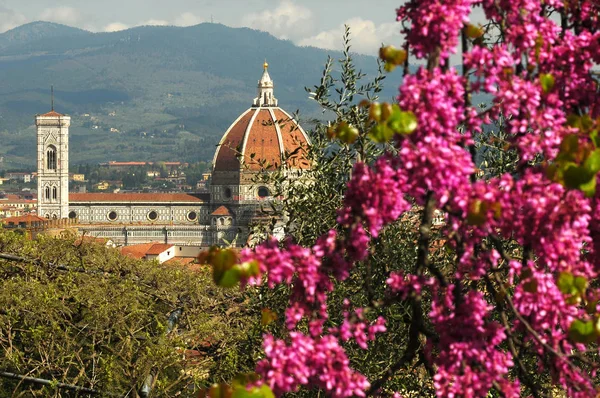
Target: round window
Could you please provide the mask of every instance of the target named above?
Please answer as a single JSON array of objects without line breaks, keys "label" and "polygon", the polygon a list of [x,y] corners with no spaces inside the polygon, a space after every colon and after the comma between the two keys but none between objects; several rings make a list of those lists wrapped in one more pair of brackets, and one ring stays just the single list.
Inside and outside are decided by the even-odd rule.
[{"label": "round window", "polygon": [[116,211],[110,211],[107,215],[107,217],[109,221],[113,221],[117,220],[118,216],[118,215]]},{"label": "round window", "polygon": [[194,221],[197,220],[198,216],[196,212],[194,211],[189,211],[187,215],[187,219],[190,221]]},{"label": "round window", "polygon": [[156,211],[152,210],[147,215],[148,219],[151,221],[156,221],[158,218],[158,213]]},{"label": "round window", "polygon": [[263,186],[258,188],[258,196],[262,198],[264,198],[270,195],[269,189],[266,187]]},{"label": "round window", "polygon": [[70,211],[68,215],[69,219],[75,219],[77,216],[76,212],[74,211]]},{"label": "round window", "polygon": [[225,188],[224,193],[225,198],[227,198],[228,199],[232,197],[232,191],[229,187]]}]

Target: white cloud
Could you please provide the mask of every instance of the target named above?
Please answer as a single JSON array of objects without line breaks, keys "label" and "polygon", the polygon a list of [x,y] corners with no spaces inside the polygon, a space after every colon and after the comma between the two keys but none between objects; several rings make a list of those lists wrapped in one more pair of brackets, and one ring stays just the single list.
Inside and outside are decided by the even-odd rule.
[{"label": "white cloud", "polygon": [[6,31],[14,28],[23,24],[27,22],[27,18],[24,15],[2,6],[0,6],[0,34]]},{"label": "white cloud", "polygon": [[165,20],[151,19],[149,20],[148,20],[139,24],[141,26],[164,26],[169,25],[169,22]]},{"label": "white cloud", "polygon": [[194,14],[190,12],[185,12],[181,14],[181,15],[174,19],[173,24],[176,26],[191,26],[199,24],[206,21],[203,18],[199,17]]},{"label": "white cloud", "polygon": [[336,28],[321,32],[316,35],[299,40],[296,44],[304,46],[312,46],[327,49],[338,50],[342,49],[343,42],[342,38],[344,33],[344,25],[350,26],[351,50],[360,53],[372,55],[377,54],[382,43],[386,44],[393,44],[397,46],[401,45],[401,36],[399,32],[401,28],[400,24],[396,23],[385,23],[377,25],[372,21],[356,17],[348,20]]},{"label": "white cloud", "polygon": [[39,19],[45,21],[49,21],[68,25],[72,26],[76,25],[83,18],[77,9],[70,7],[60,6],[62,7],[49,8],[45,9],[39,16]]},{"label": "white cloud", "polygon": [[105,26],[103,29],[104,32],[114,32],[128,29],[129,27],[126,25],[122,23],[118,22],[114,22]]},{"label": "white cloud", "polygon": [[249,14],[242,18],[242,25],[252,28],[268,32],[279,38],[295,40],[306,36],[311,33],[313,28],[312,13],[308,8],[296,4],[290,0],[284,0],[274,9],[267,9],[260,12]]}]

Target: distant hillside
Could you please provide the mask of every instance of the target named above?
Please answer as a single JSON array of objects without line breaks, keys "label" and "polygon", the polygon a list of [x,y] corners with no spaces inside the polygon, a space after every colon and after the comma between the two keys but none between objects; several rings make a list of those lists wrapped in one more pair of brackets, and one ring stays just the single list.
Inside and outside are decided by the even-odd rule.
[{"label": "distant hillside", "polygon": [[34,42],[41,39],[58,39],[64,37],[72,37],[78,35],[90,35],[93,33],[87,31],[59,24],[37,21],[17,27],[0,35],[0,49],[4,49],[12,45],[22,46],[28,43]]},{"label": "distant hillside", "polygon": [[[35,153],[34,115],[50,109],[50,84],[55,86],[56,110],[72,115],[71,161],[75,163],[133,159],[194,161],[211,159],[218,140],[230,123],[251,104],[265,57],[270,63],[269,71],[275,82],[275,94],[281,106],[291,112],[298,110],[305,116],[316,116],[318,109],[307,98],[304,87],[318,84],[327,54],[339,58],[342,54],[308,47],[301,47],[259,31],[207,23],[189,27],[139,27],[114,33],[93,33],[53,23],[36,22],[19,27],[0,35],[0,157],[5,158],[0,168],[33,166]],[[372,75],[376,72],[376,58],[357,55],[356,62],[363,71]],[[396,87],[387,87],[384,96],[389,98],[396,93]]]}]

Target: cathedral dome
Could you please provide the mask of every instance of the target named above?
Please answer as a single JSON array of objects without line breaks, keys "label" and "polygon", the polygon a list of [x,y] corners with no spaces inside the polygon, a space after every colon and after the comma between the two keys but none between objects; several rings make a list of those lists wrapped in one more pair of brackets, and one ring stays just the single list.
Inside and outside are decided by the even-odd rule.
[{"label": "cathedral dome", "polygon": [[287,159],[286,166],[292,169],[308,169],[309,165],[303,150],[309,141],[308,136],[296,121],[285,111],[278,106],[278,102],[273,93],[274,86],[268,72],[268,65],[265,61],[263,74],[258,83],[258,96],[254,99],[252,107],[241,114],[227,130],[223,136],[216,151],[213,162],[213,172],[259,171],[268,165],[273,169],[281,166],[283,161]]}]

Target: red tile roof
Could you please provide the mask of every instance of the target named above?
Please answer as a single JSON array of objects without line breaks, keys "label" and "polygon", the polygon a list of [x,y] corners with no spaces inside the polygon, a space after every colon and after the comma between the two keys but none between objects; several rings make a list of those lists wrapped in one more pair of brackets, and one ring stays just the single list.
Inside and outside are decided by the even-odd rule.
[{"label": "red tile roof", "polygon": [[[260,109],[248,134],[247,141],[244,153],[244,160],[245,164],[250,170],[261,171],[261,166],[258,161],[267,161],[273,170],[281,165],[281,159],[282,155],[276,125],[272,118],[268,109]],[[251,157],[254,153],[254,158]]]},{"label": "red tile roof", "polygon": [[15,224],[24,223],[22,222],[29,224],[35,222],[48,222],[49,220],[45,218],[34,215],[29,214],[27,215],[6,218],[1,221],[4,223],[11,223]]},{"label": "red tile roof", "polygon": [[175,257],[164,262],[163,264],[166,265],[189,265],[194,263],[196,259],[194,258],[185,258]]},{"label": "red tile roof", "polygon": [[196,202],[200,203],[204,202],[203,199],[188,194],[170,193],[69,193],[69,202],[147,202],[151,203],[164,202]]},{"label": "red tile roof", "polygon": [[224,171],[240,171],[240,163],[237,157],[237,148],[241,149],[245,133],[248,126],[254,113],[254,109],[248,109],[239,120],[230,126],[217,150],[215,162],[215,170]]},{"label": "red tile roof", "polygon": [[121,253],[126,256],[138,259],[144,258],[146,254],[151,247],[160,243],[154,242],[149,243],[141,244],[126,246],[121,248]]},{"label": "red tile roof", "polygon": [[169,249],[174,247],[174,245],[170,244],[154,244],[154,245],[150,247],[146,253],[146,255],[158,255],[164,252]]},{"label": "red tile roof", "polygon": [[219,206],[215,211],[211,213],[211,215],[220,216],[230,216],[232,215],[228,208],[224,206]]},{"label": "red tile roof", "polygon": [[294,168],[306,169],[310,167],[305,155],[296,151],[300,145],[306,146],[307,138],[299,127],[298,123],[294,120],[281,108],[252,108],[243,113],[241,117],[231,125],[224,135],[215,156],[214,165],[214,172],[227,171],[240,171],[240,165],[236,149],[241,150],[245,165],[252,171],[261,171],[260,161],[266,161],[274,168],[280,167],[285,151],[289,154],[295,153],[293,157],[288,161],[288,165]]},{"label": "red tile roof", "polygon": [[46,117],[55,117],[66,116],[64,115],[59,113],[53,110],[45,114],[39,116]]},{"label": "red tile roof", "polygon": [[[306,153],[305,152],[307,144],[306,138],[295,121],[288,116],[284,111],[279,108],[274,109],[274,114],[278,123],[283,141],[285,150],[290,156],[287,161],[288,166],[295,168],[304,169],[310,168],[310,164],[306,157]],[[295,148],[299,148],[298,152],[294,153]]]}]

